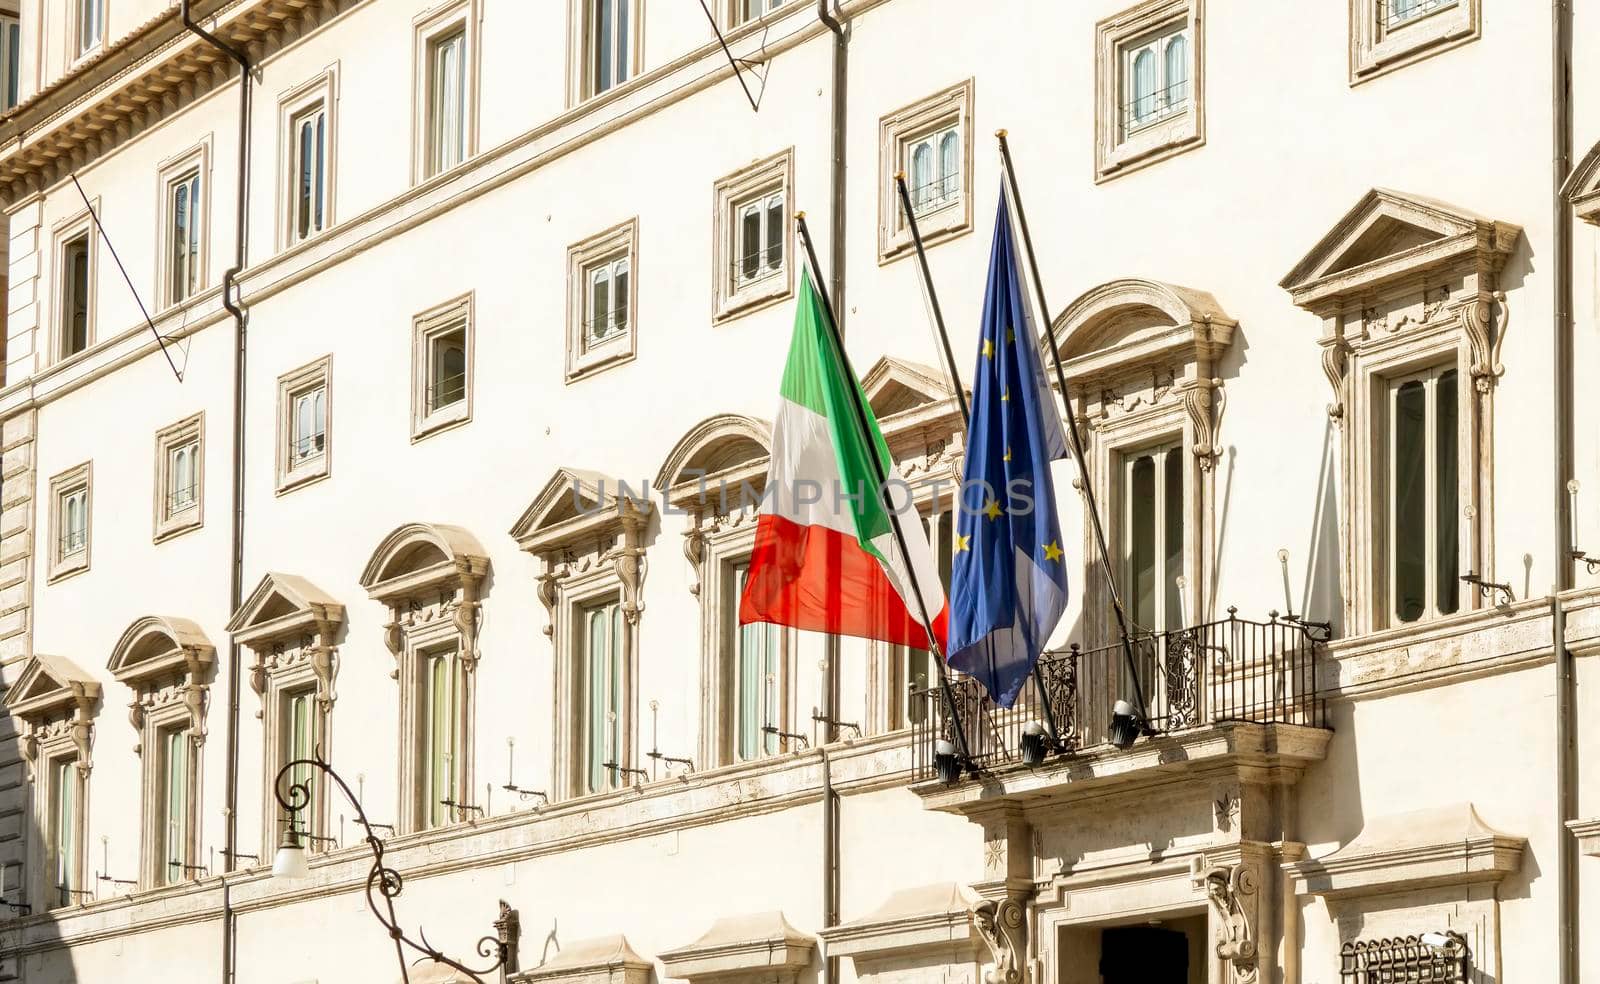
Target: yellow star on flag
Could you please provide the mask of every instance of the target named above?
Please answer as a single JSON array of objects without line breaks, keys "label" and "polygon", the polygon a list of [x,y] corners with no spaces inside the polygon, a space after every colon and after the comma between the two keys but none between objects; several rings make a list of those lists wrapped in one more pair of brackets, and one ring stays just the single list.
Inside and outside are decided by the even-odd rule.
[{"label": "yellow star on flag", "polygon": [[1007,446],[1003,457],[1003,461],[1008,462],[1010,461],[1012,456],[1011,449]]},{"label": "yellow star on flag", "polygon": [[1009,344],[1015,342],[1015,333],[1013,329],[1008,329],[1006,339]]},{"label": "yellow star on flag", "polygon": [[1052,541],[1044,545],[1045,556],[1047,561],[1054,561],[1059,559],[1064,554],[1056,541]]},{"label": "yellow star on flag", "polygon": [[960,553],[970,550],[969,546],[970,536],[957,533],[955,537],[954,553]]},{"label": "yellow star on flag", "polygon": [[991,520],[997,520],[1002,514],[1002,510],[996,499],[990,499],[984,508],[983,513]]},{"label": "yellow star on flag", "polygon": [[1004,402],[1009,402],[1009,389],[1005,389],[1002,394],[1001,401]]},{"label": "yellow star on flag", "polygon": [[986,338],[983,343],[982,353],[985,357],[992,358],[994,351],[993,345],[991,340]]}]

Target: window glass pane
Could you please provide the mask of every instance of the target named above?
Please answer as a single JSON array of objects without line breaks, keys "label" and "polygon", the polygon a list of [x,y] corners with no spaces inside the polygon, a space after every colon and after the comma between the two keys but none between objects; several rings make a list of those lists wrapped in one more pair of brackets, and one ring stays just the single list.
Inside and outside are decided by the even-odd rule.
[{"label": "window glass pane", "polygon": [[436,409],[457,403],[465,398],[465,332],[458,330],[437,338],[433,345],[430,409]]},{"label": "window glass pane", "polygon": [[324,223],[327,171],[326,122],[326,111],[319,110],[316,115],[315,152],[314,156],[315,168],[313,224],[314,230],[319,231],[325,227]]},{"label": "window glass pane", "polygon": [[952,129],[945,132],[940,141],[940,172],[939,199],[948,201],[960,190],[960,142],[957,130]]},{"label": "window glass pane", "polygon": [[187,841],[188,820],[187,783],[188,769],[188,738],[182,730],[174,730],[164,733],[164,823],[165,831],[163,865],[159,880],[170,882],[181,880],[188,874],[182,866],[188,862]]},{"label": "window glass pane", "polygon": [[590,290],[591,302],[588,316],[587,335],[593,341],[598,341],[605,338],[608,333],[610,318],[610,267],[603,267],[592,272],[590,279]]},{"label": "window glass pane", "polygon": [[299,177],[296,195],[296,237],[303,238],[312,231],[312,207],[314,194],[315,166],[315,135],[313,131],[314,123],[309,117],[301,123],[299,129]]},{"label": "window glass pane", "polygon": [[930,141],[920,141],[912,148],[911,189],[914,209],[919,210],[925,206],[933,195],[933,149]]},{"label": "window glass pane", "polygon": [[615,15],[617,24],[615,49],[613,55],[616,73],[616,80],[618,84],[629,79],[630,26],[629,21],[631,0],[608,0],[615,8]]},{"label": "window glass pane", "polygon": [[1426,608],[1427,523],[1426,388],[1423,382],[1414,380],[1400,386],[1393,397],[1393,483],[1392,496],[1394,614],[1400,622],[1411,622],[1421,617]]},{"label": "window glass pane", "polygon": [[1440,374],[1435,388],[1436,410],[1436,528],[1435,539],[1436,561],[1436,605],[1440,614],[1452,614],[1459,608],[1459,560],[1458,527],[1459,520],[1457,371],[1451,370]]},{"label": "window glass pane", "polygon": [[772,196],[768,199],[766,221],[766,248],[765,265],[769,270],[776,271],[782,268],[786,230],[786,224],[784,218],[784,199],[781,194]]},{"label": "window glass pane", "polygon": [[613,0],[594,0],[593,11],[594,35],[593,39],[594,77],[594,94],[600,94],[613,86],[612,70],[615,26],[613,22]]},{"label": "window glass pane", "polygon": [[457,665],[453,651],[428,655],[426,670],[426,713],[424,811],[432,827],[448,823],[453,819],[452,810],[444,801],[455,800],[454,776],[458,698],[456,688]]},{"label": "window glass pane", "polygon": [[762,213],[758,204],[751,204],[742,210],[740,221],[739,275],[744,279],[748,280],[756,277],[761,267],[762,229]]},{"label": "window glass pane", "polygon": [[9,109],[17,105],[20,74],[20,27],[16,21],[8,19],[0,23],[4,23],[4,41],[5,64],[4,78],[0,80],[0,86],[3,86],[3,101],[0,101],[0,110]]},{"label": "window glass pane", "polygon": [[86,235],[71,241],[63,251],[64,280],[63,287],[63,356],[69,356],[82,351],[87,347],[87,318],[89,302],[89,243]]},{"label": "window glass pane", "polygon": [[69,906],[75,901],[73,890],[78,889],[78,825],[76,766],[72,759],[57,759],[51,771],[51,785],[50,848],[54,863],[52,873],[52,904],[56,906]]},{"label": "window glass pane", "polygon": [[1168,449],[1163,455],[1164,463],[1164,539],[1163,582],[1165,592],[1163,629],[1172,630],[1184,627],[1180,624],[1182,609],[1181,593],[1177,580],[1184,573],[1184,498],[1183,453],[1181,446]]},{"label": "window glass pane", "polygon": [[605,766],[614,750],[609,720],[610,622],[609,605],[589,610],[587,617],[585,681],[587,694],[585,719],[587,774],[587,792],[599,792],[612,787],[611,775]]},{"label": "window glass pane", "polygon": [[629,325],[629,314],[630,266],[628,260],[624,259],[615,262],[612,286],[613,329],[618,332],[626,330]]},{"label": "window glass pane", "polygon": [[1167,106],[1176,107],[1183,105],[1188,99],[1188,68],[1187,39],[1185,34],[1181,32],[1167,40],[1165,55],[1165,96],[1164,101]]},{"label": "window glass pane", "polygon": [[1132,617],[1138,628],[1148,630],[1156,627],[1156,501],[1155,461],[1149,454],[1136,458],[1129,471],[1128,488],[1128,519],[1129,589]]},{"label": "window glass pane", "polygon": [[1134,59],[1132,74],[1132,120],[1138,122],[1153,114],[1155,109],[1157,82],[1156,60],[1152,51],[1147,48],[1138,52]]}]

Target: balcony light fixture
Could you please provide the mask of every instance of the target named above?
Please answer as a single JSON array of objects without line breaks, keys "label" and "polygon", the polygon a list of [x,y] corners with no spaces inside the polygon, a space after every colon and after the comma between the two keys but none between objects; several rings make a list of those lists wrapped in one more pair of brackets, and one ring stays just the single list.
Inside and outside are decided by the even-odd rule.
[{"label": "balcony light fixture", "polygon": [[1050,741],[1044,725],[1037,721],[1030,721],[1023,726],[1021,736],[1021,755],[1023,763],[1031,768],[1043,763],[1050,748]]},{"label": "balcony light fixture", "polygon": [[1112,713],[1108,736],[1112,745],[1121,750],[1126,750],[1132,747],[1143,729],[1143,723],[1133,706],[1125,700],[1120,699],[1115,702]]},{"label": "balcony light fixture", "polygon": [[961,762],[954,744],[947,740],[941,739],[935,743],[935,765],[938,778],[946,785],[953,785],[960,780],[962,771]]}]

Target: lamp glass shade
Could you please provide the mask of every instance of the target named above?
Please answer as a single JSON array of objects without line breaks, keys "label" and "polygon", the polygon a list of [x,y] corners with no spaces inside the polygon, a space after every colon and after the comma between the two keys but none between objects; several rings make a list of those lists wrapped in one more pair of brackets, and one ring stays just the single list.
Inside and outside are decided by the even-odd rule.
[{"label": "lamp glass shade", "polygon": [[272,875],[275,880],[288,881],[298,881],[308,878],[310,873],[306,851],[302,845],[286,842],[277,849],[273,864]]}]

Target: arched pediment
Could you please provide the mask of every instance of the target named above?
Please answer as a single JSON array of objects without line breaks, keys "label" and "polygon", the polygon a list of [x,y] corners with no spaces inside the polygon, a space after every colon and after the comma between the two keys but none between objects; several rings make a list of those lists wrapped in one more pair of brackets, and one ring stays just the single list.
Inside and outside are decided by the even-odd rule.
[{"label": "arched pediment", "polygon": [[386,536],[375,550],[361,574],[359,582],[372,598],[381,600],[413,593],[450,581],[465,578],[480,579],[488,572],[487,552],[471,533],[459,527],[443,524],[411,523],[399,527]]},{"label": "arched pediment", "polygon": [[1431,198],[1385,189],[1372,189],[1333,226],[1280,283],[1298,306],[1318,311],[1341,306],[1352,296],[1369,297],[1390,287],[1432,277],[1437,281],[1464,268],[1478,267],[1482,272],[1497,272],[1514,248],[1521,231],[1519,226],[1495,220]]},{"label": "arched pediment", "polygon": [[1211,293],[1144,279],[1122,279],[1095,286],[1071,303],[1056,320],[1051,331],[1069,379],[1098,379],[1120,372],[1173,362],[1200,364],[1202,378],[1209,377],[1209,363],[1231,343],[1237,323],[1229,317]]},{"label": "arched pediment", "polygon": [[166,616],[146,616],[137,620],[126,629],[114,648],[108,667],[117,681],[132,683],[171,673],[196,673],[200,667],[214,662],[215,649],[199,626],[188,619]]},{"label": "arched pediment", "polygon": [[269,571],[242,604],[226,627],[237,643],[245,645],[262,644],[305,632],[330,629],[344,621],[344,606],[303,577]]},{"label": "arched pediment", "polygon": [[756,486],[765,472],[771,444],[771,423],[738,414],[723,414],[706,419],[690,429],[668,454],[655,479],[653,488],[657,493],[666,494],[675,506],[681,503],[675,490],[684,489],[690,498],[697,495],[700,484],[723,482],[733,485],[746,480]]},{"label": "arched pediment", "polygon": [[1600,226],[1600,142],[1596,143],[1578,165],[1568,180],[1565,190],[1569,200],[1573,202],[1578,219]]},{"label": "arched pediment", "polygon": [[547,552],[593,537],[610,536],[629,524],[642,530],[654,508],[649,491],[640,480],[637,485],[596,472],[562,466],[553,474],[509,532],[522,549],[531,552]]},{"label": "arched pediment", "polygon": [[15,683],[5,693],[5,704],[11,714],[21,720],[36,722],[65,711],[89,706],[101,695],[101,685],[89,673],[64,657],[36,653],[28,661]]}]

